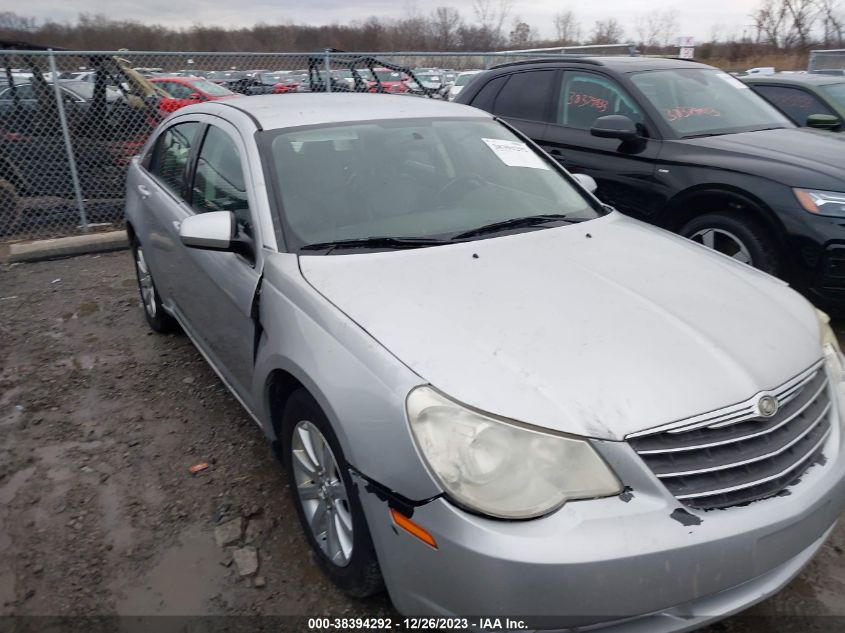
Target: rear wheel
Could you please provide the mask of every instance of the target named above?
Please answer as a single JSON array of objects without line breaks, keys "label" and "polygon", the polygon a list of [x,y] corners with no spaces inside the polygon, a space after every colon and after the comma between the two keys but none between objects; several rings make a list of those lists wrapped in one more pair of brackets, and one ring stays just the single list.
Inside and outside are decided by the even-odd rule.
[{"label": "rear wheel", "polygon": [[682,227],[680,234],[689,239],[771,274],[777,274],[779,267],[777,250],[768,232],[755,221],[744,216],[738,217],[721,213],[713,213],[698,216]]},{"label": "rear wheel", "polygon": [[289,397],[283,415],[284,464],[290,483],[294,504],[309,543],[322,570],[338,586],[353,597],[365,597],[383,590],[383,582],[366,520],[341,449],[326,417],[314,399],[306,391],[298,390]]},{"label": "rear wheel", "polygon": [[133,240],[132,249],[138,285],[145,317],[150,328],[159,333],[173,332],[176,328],[176,321],[164,310],[144,253],[144,249],[137,240]]}]

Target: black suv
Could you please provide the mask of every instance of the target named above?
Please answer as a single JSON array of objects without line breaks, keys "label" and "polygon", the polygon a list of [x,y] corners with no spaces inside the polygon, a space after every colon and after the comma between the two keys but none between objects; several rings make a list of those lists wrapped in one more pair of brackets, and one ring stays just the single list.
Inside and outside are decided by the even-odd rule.
[{"label": "black suv", "polygon": [[591,175],[598,183],[597,196],[620,211],[669,229],[789,281],[823,309],[845,314],[845,136],[798,128],[740,81],[714,67],[683,60],[634,57],[563,57],[503,64],[475,77],[455,100],[492,112],[523,132],[570,171]]}]

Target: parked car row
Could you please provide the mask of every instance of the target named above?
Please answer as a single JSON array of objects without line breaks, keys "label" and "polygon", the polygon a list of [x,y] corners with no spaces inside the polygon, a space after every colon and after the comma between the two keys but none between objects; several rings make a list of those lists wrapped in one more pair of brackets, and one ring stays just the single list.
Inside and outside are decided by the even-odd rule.
[{"label": "parked car row", "polygon": [[[845,504],[844,361],[826,317],[787,285],[740,262],[784,273],[810,270],[809,261],[834,278],[845,270],[828,259],[822,237],[839,237],[844,191],[841,135],[799,129],[740,81],[707,66],[670,60],[576,58],[504,65],[471,79],[455,103],[368,94],[300,94],[211,101],[181,109],[161,125],[127,174],[126,216],[144,315],[156,332],[182,327],[282,456],[297,516],[320,567],[335,584],[356,598],[386,590],[403,616],[444,616],[445,627],[475,628],[465,616],[517,616],[523,629],[687,631],[741,610],[773,594],[791,580],[824,544]],[[608,205],[683,232],[733,259],[617,212]]]}]

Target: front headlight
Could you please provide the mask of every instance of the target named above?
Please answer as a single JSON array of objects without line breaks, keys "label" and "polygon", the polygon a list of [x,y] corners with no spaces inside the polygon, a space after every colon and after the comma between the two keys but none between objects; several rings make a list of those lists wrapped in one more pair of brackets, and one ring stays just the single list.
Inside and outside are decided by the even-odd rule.
[{"label": "front headlight", "polygon": [[816,309],[820,331],[820,340],[824,354],[826,366],[830,377],[836,383],[842,383],[845,378],[842,353],[836,337],[830,325],[830,318],[826,313]]},{"label": "front headlight", "polygon": [[424,386],[411,391],[407,400],[407,413],[414,438],[424,459],[447,494],[460,505],[483,514],[499,518],[522,519],[544,515],[558,508],[568,500],[592,498],[614,495],[622,491],[620,482],[587,441],[521,425],[476,412],[450,400],[430,387]]},{"label": "front headlight", "polygon": [[794,189],[794,193],[804,209],[816,215],[838,217],[845,217],[845,193],[814,190]]}]

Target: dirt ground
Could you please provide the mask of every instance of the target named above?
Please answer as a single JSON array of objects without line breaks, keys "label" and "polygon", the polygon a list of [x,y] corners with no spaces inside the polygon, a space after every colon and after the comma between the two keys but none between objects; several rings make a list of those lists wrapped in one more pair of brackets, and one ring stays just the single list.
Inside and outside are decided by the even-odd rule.
[{"label": "dirt ground", "polygon": [[[386,596],[360,601],[347,599],[325,580],[309,554],[289,498],[284,476],[261,432],[232,398],[186,337],[153,335],[143,321],[130,255],[121,252],[41,263],[0,265],[0,616],[230,615],[371,616],[395,615]],[[751,616],[732,618],[710,628],[711,632],[845,630],[845,529],[841,525],[811,565],[786,590],[751,610]],[[220,547],[215,541],[214,528],[239,516],[246,526],[238,545],[256,548],[260,566],[257,576],[242,578],[232,560],[233,546]],[[93,630],[92,623],[69,618],[64,627]],[[187,469],[198,463],[209,463],[207,470],[191,475]],[[0,630],[7,630],[10,619],[0,617]],[[804,619],[799,616],[842,616]]]}]

